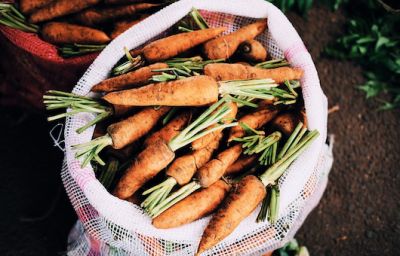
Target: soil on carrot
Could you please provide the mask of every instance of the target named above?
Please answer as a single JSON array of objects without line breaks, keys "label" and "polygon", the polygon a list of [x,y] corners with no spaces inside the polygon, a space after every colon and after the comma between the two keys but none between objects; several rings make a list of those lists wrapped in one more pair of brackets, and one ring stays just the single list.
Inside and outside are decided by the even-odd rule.
[{"label": "soil on carrot", "polygon": [[[400,255],[400,249],[400,183],[400,135],[398,131],[400,124],[400,114],[399,110],[382,112],[376,111],[378,104],[371,101],[366,101],[363,93],[354,86],[363,82],[362,70],[350,62],[342,62],[325,58],[322,53],[324,46],[339,35],[344,25],[344,17],[339,13],[333,13],[323,7],[316,7],[309,12],[307,20],[290,12],[288,16],[302,37],[316,64],[323,89],[328,97],[330,107],[338,105],[340,110],[329,115],[329,132],[335,135],[334,155],[335,159],[327,189],[320,204],[309,216],[297,235],[299,242],[306,245],[312,255]],[[2,207],[0,213],[0,255],[53,255],[65,251],[67,243],[67,235],[75,220],[76,216],[61,185],[60,172],[63,152],[54,147],[48,133],[52,125],[47,124],[43,115],[30,113],[26,114],[24,110],[0,108],[1,123],[0,128],[0,193],[0,203]],[[36,219],[52,206],[52,201],[59,199],[46,218]]]}]

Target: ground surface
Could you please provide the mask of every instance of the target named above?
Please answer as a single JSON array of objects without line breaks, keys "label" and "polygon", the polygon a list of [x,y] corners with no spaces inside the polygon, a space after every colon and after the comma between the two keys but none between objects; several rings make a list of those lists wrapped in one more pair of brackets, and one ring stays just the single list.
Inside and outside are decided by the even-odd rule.
[{"label": "ground surface", "polygon": [[[311,52],[318,69],[322,86],[328,97],[330,106],[339,105],[341,110],[329,116],[329,132],[335,134],[336,143],[334,149],[335,162],[331,172],[328,187],[320,204],[310,215],[297,236],[299,241],[307,245],[312,255],[400,255],[400,169],[400,136],[398,129],[400,124],[399,111],[383,112],[375,112],[377,105],[365,101],[362,93],[353,86],[362,82],[362,71],[350,63],[334,61],[324,58],[321,54],[323,47],[338,34],[342,28],[344,19],[338,14],[334,14],[321,7],[311,10],[307,21],[294,14],[288,14]],[[0,205],[0,255],[56,255],[65,251],[67,234],[76,217],[62,189],[60,193],[60,199],[51,215],[43,220],[34,220],[33,217],[41,215],[49,206],[59,191],[61,184],[59,172],[62,158],[61,152],[54,148],[48,134],[49,127],[43,116],[35,114],[24,114],[21,110],[1,108],[0,143]]]}]

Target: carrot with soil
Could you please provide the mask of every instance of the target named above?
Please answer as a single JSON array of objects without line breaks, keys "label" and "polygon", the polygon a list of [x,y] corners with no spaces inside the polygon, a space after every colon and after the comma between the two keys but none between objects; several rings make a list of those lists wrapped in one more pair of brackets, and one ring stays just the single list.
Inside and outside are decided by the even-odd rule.
[{"label": "carrot with soil", "polygon": [[48,4],[54,0],[20,0],[19,2],[19,6],[22,13],[27,14],[31,13],[31,12]]},{"label": "carrot with soil", "polygon": [[37,33],[39,29],[40,28],[36,25],[29,23],[24,15],[15,8],[13,4],[9,3],[0,3],[0,24],[26,32]]},{"label": "carrot with soil", "polygon": [[266,60],[267,56],[267,51],[264,47],[259,41],[252,39],[244,42],[240,45],[238,51],[238,55],[246,60],[253,62],[263,62]]},{"label": "carrot with soil", "polygon": [[[150,145],[143,150],[136,158],[120,180],[114,192],[114,195],[122,199],[126,199],[136,192],[141,186],[152,178],[170,163],[175,157],[175,151],[189,144],[194,140],[207,134],[213,131],[214,129],[207,130],[208,127],[219,122],[231,111],[225,99],[223,98],[211,106],[194,121],[176,136],[168,142],[161,141],[157,141],[156,144]],[[231,123],[218,126],[214,128],[216,130],[217,129],[235,126],[238,123]]]},{"label": "carrot with soil", "polygon": [[110,37],[113,39],[114,39],[121,34],[133,26],[137,24],[142,21],[150,15],[145,14],[147,15],[141,15],[139,19],[128,21],[120,21],[115,23],[114,26],[113,30],[111,33]]}]

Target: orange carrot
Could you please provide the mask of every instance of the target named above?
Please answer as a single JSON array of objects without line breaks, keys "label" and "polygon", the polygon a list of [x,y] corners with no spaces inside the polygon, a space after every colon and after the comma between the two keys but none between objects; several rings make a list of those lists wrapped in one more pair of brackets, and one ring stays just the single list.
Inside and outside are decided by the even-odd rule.
[{"label": "orange carrot", "polygon": [[34,11],[31,15],[29,21],[32,23],[37,23],[50,20],[55,18],[74,13],[78,12],[88,7],[98,4],[101,0],[87,0],[83,1],[79,0],[56,0],[45,6],[41,8]]},{"label": "orange carrot", "polygon": [[48,4],[54,0],[20,0],[19,5],[19,9],[20,9],[22,13],[27,14],[31,13],[33,11],[38,8],[40,8]]},{"label": "orange carrot", "polygon": [[204,47],[204,51],[208,59],[227,59],[233,55],[241,43],[247,40],[253,39],[260,34],[266,29],[267,25],[267,20],[261,20],[243,27],[232,33],[217,38],[209,41],[205,43]]},{"label": "orange carrot", "polygon": [[120,18],[133,16],[139,12],[145,10],[158,6],[160,4],[146,3],[139,3],[137,4],[133,4],[124,6],[108,7],[104,8],[94,7],[84,11],[78,14],[76,14],[74,18],[79,22],[87,26],[91,26],[111,21]]},{"label": "orange carrot", "polygon": [[135,3],[145,1],[143,0],[104,0],[104,3],[107,4],[116,4],[116,5],[120,4],[124,4]]},{"label": "orange carrot", "polygon": [[125,89],[137,87],[147,84],[149,80],[153,75],[159,74],[162,72],[156,72],[152,70],[159,69],[168,68],[168,65],[164,63],[156,63],[151,65],[141,68],[119,76],[110,78],[103,81],[97,84],[92,87],[92,91],[97,92],[108,92]]},{"label": "orange carrot", "polygon": [[252,39],[253,40],[248,40],[242,43],[239,48],[239,55],[245,59],[249,61],[256,62],[262,62],[266,60],[267,56],[267,51],[264,47],[259,41]]},{"label": "orange carrot", "polygon": [[158,131],[147,137],[143,144],[145,146],[147,146],[154,143],[158,140],[162,140],[166,142],[170,141],[170,140],[181,132],[181,131],[187,124],[190,121],[192,114],[190,111],[185,111],[178,115],[171,121],[166,125]]},{"label": "orange carrot", "polygon": [[208,187],[221,178],[225,173],[228,167],[232,164],[238,159],[242,152],[242,147],[241,143],[231,147],[218,154],[218,156],[207,163],[203,167],[199,169],[196,175],[201,187]]},{"label": "orange carrot", "polygon": [[[253,129],[259,129],[275,117],[278,113],[278,108],[273,105],[260,105],[260,107],[255,111],[251,113],[247,114],[240,118],[238,122],[246,124],[249,127]],[[241,125],[233,127],[230,131],[230,134],[228,140],[229,141],[231,141],[236,138],[240,138],[244,136],[245,135],[245,131]]]},{"label": "orange carrot", "polygon": [[110,38],[103,32],[99,30],[87,27],[70,24],[66,23],[58,22],[51,22],[46,24],[42,27],[41,34],[44,40],[51,43],[56,44],[70,44],[74,43],[83,44],[103,44],[109,42]]},{"label": "orange carrot", "polygon": [[255,176],[249,175],[242,179],[237,186],[228,196],[214,215],[204,231],[196,255],[198,255],[217,244],[226,237],[233,232],[233,231],[240,223],[244,219],[252,212],[254,211],[257,206],[263,199],[266,195],[266,189],[264,184]]},{"label": "orange carrot", "polygon": [[222,201],[224,199],[230,188],[230,187],[226,182],[219,180],[209,187],[196,192],[190,195],[170,208],[165,211],[155,218],[153,220],[153,225],[157,228],[164,229],[177,227],[186,224],[190,223],[207,215],[214,211]]},{"label": "orange carrot", "polygon": [[110,35],[112,39],[114,39],[121,34],[133,26],[137,24],[142,21],[150,15],[141,15],[139,19],[128,21],[121,21],[117,22],[114,24],[114,28]]},{"label": "orange carrot", "polygon": [[103,99],[110,103],[114,104],[130,106],[152,106],[156,105],[171,106],[202,106],[217,102],[218,98],[218,85],[214,79],[206,76],[194,76],[185,79],[156,83],[138,88],[115,92],[110,93],[104,96]]},{"label": "orange carrot", "polygon": [[[203,148],[209,144],[214,140],[221,134],[222,130],[217,130],[213,132],[196,140],[192,142],[191,147],[194,150],[198,150],[202,148]],[[227,117],[222,121],[225,123],[231,123],[235,118],[238,111],[238,108],[236,103],[232,102],[229,105],[231,111]],[[213,125],[210,129],[214,127]]]},{"label": "orange carrot", "polygon": [[217,36],[226,30],[226,28],[209,28],[211,29],[206,29],[183,33],[178,34],[163,38],[150,43],[146,45],[143,49],[143,54],[146,60],[150,62],[156,62],[166,60],[171,58],[211,39]]},{"label": "orange carrot", "polygon": [[256,161],[257,160],[257,156],[255,155],[251,155],[249,156],[243,156],[241,157],[235,162],[228,167],[225,172],[225,175],[233,175],[238,173],[248,168],[253,165]]},{"label": "orange carrot", "polygon": [[287,80],[296,80],[300,79],[303,75],[303,71],[298,68],[282,67],[271,69],[264,69],[245,65],[239,64],[213,63],[205,66],[204,71],[204,75],[210,76],[214,78],[218,81],[225,80],[232,80],[255,79],[273,79],[277,83],[282,83]]}]

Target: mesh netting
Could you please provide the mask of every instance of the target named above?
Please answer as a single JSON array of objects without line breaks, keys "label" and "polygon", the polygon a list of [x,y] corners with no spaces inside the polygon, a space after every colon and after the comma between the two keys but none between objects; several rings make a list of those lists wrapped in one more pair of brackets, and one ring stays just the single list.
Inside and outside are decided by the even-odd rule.
[{"label": "mesh netting", "polygon": [[[309,128],[318,129],[321,135],[290,167],[278,182],[281,192],[279,218],[274,226],[267,222],[255,223],[258,207],[252,215],[245,219],[233,233],[204,255],[256,255],[277,248],[292,237],[307,215],[319,200],[324,189],[331,162],[328,152],[324,146],[326,135],[327,113],[327,101],[320,87],[317,73],[311,58],[298,35],[284,15],[274,6],[262,0],[221,0],[217,1],[209,0],[198,1],[192,0],[183,0],[165,8],[132,28],[117,38],[101,53],[75,87],[73,92],[85,96],[92,86],[106,78],[114,64],[123,56],[122,47],[135,48],[158,36],[187,14],[194,7],[199,8],[210,26],[226,26],[230,32],[259,18],[268,18],[268,30],[257,38],[267,47],[270,56],[274,58],[286,57],[293,66],[300,67],[306,72],[301,82]],[[178,228],[163,230],[156,229],[151,224],[151,220],[140,207],[112,196],[95,177],[92,167],[81,168],[79,161],[75,159],[71,146],[89,141],[93,133],[93,127],[78,135],[75,130],[93,118],[92,114],[81,114],[67,119],[65,133],[65,149],[66,155],[62,173],[64,185],[79,218],[77,225],[71,234],[68,251],[72,255],[89,255],[117,253],[119,255],[192,255],[196,249],[203,230],[209,221],[208,217]]]}]

